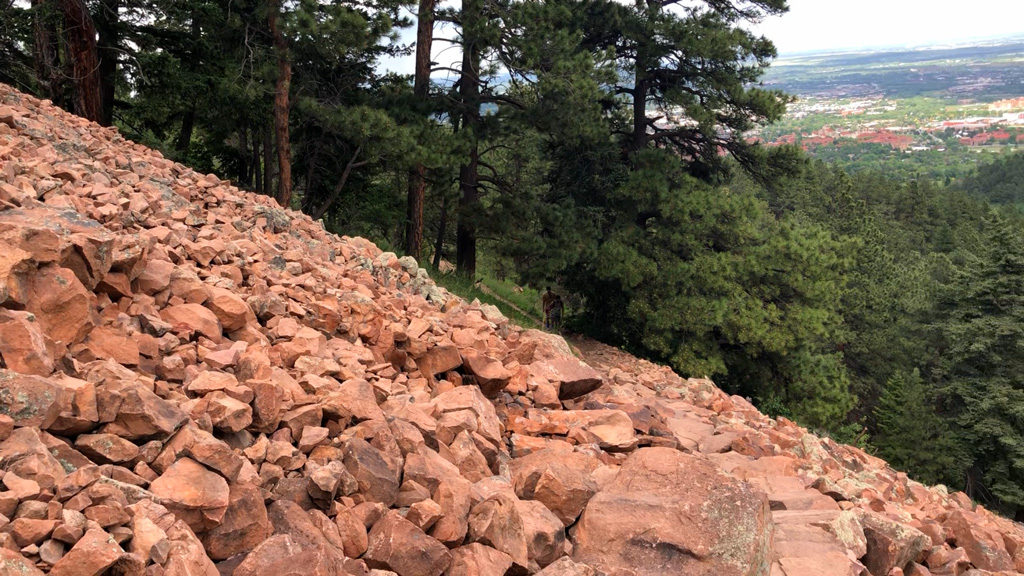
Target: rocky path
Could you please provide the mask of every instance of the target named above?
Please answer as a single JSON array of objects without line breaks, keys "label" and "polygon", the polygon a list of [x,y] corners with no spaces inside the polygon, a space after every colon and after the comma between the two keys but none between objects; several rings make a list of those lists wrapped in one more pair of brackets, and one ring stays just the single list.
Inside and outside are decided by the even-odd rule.
[{"label": "rocky path", "polygon": [[816,436],[786,419],[773,420],[705,380],[681,378],[672,371],[590,341],[577,341],[583,360],[558,336],[514,326],[493,307],[463,302],[435,285],[414,260],[381,251],[365,239],[332,236],[308,218],[171,161],[116,134],[0,84],[0,576],[391,576],[598,576],[757,576],[1014,574],[1024,569],[1024,528],[973,505],[964,494],[921,485],[864,452]]}]

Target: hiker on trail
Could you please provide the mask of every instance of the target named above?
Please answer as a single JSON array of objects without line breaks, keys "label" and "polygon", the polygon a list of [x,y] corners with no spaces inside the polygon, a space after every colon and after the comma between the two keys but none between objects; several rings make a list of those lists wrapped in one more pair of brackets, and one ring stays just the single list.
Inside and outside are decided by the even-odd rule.
[{"label": "hiker on trail", "polygon": [[550,309],[556,295],[552,292],[550,287],[546,287],[546,291],[542,295],[542,305],[544,316],[544,325],[545,329],[550,329]]},{"label": "hiker on trail", "polygon": [[560,330],[561,326],[562,317],[564,310],[564,304],[560,295],[555,294],[552,302],[551,302],[548,314],[548,318],[549,324],[548,328],[556,332]]}]

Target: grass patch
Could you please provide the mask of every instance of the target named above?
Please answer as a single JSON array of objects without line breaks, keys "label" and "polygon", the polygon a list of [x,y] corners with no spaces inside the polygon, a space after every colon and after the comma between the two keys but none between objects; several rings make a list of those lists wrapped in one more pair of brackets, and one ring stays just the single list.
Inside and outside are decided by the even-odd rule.
[{"label": "grass patch", "polygon": [[500,280],[487,276],[482,276],[483,283],[499,297],[513,304],[528,314],[536,318],[543,318],[543,311],[541,305],[541,291],[527,286],[521,287],[508,280]]},{"label": "grass patch", "polygon": [[[439,285],[456,295],[470,302],[476,299],[483,303],[494,305],[508,318],[514,323],[525,328],[541,328],[540,323],[532,317],[525,315],[515,308],[507,304],[503,299],[513,302],[518,307],[532,313],[534,308],[539,308],[539,303],[532,307],[521,307],[518,302],[504,296],[507,284],[507,291],[520,297],[524,295],[512,292],[511,283],[485,278],[483,283],[496,294],[500,295],[500,298],[484,292],[475,285],[475,280],[455,273],[444,274],[436,270],[431,270],[431,278]],[[500,290],[492,287],[492,282],[502,286]]]}]

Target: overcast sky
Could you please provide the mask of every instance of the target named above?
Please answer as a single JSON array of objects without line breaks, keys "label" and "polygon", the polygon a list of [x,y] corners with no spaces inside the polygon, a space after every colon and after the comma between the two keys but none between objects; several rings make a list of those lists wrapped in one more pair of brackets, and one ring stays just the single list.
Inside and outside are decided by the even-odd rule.
[{"label": "overcast sky", "polygon": [[[1010,36],[1024,36],[1024,0],[789,0],[790,10],[784,15],[768,19],[753,28],[774,42],[781,56],[811,51],[847,50],[904,46],[913,47],[962,43],[967,41]],[[459,59],[458,48],[446,43],[434,43],[434,61],[449,63]],[[411,75],[414,66],[413,57],[381,62],[381,68]],[[402,43],[415,42],[415,28],[402,31]],[[452,36],[452,30],[438,30],[438,36]],[[458,0],[447,0],[446,4],[457,4]]]},{"label": "overcast sky", "polygon": [[755,28],[774,42],[781,55],[812,51],[856,49],[897,46],[912,46],[957,43],[971,40],[1024,34],[1024,0],[789,0],[790,11],[782,16],[769,19]]}]

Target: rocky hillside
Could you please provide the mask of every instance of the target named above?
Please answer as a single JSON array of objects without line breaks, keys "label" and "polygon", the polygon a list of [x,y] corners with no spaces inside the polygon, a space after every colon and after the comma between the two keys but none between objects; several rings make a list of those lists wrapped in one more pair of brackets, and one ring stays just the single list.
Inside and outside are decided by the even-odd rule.
[{"label": "rocky hillside", "polygon": [[561,338],[512,326],[495,308],[462,302],[435,286],[413,260],[383,253],[366,240],[332,236],[306,217],[165,159],[160,154],[0,84],[0,534],[0,575],[133,576],[447,575],[652,576],[665,574],[803,576],[1013,574],[1024,570],[1024,528],[974,505],[964,494],[918,484],[862,451],[815,436],[786,419],[772,420],[705,380],[684,380],[669,370],[592,342],[580,343],[581,361]]}]

